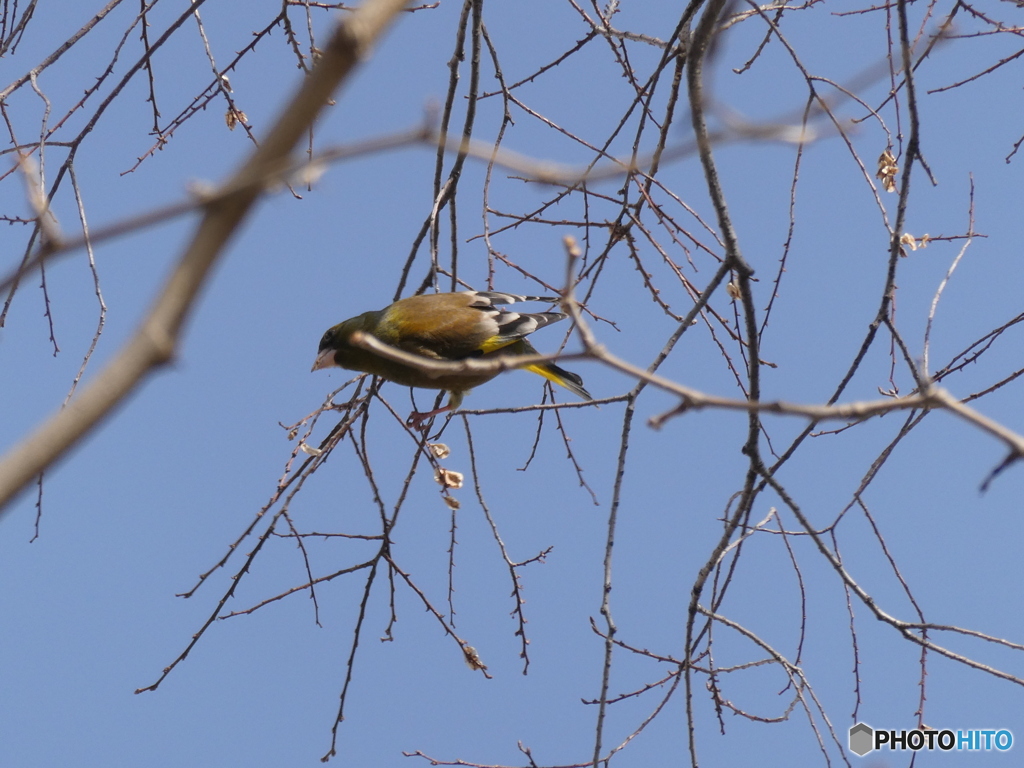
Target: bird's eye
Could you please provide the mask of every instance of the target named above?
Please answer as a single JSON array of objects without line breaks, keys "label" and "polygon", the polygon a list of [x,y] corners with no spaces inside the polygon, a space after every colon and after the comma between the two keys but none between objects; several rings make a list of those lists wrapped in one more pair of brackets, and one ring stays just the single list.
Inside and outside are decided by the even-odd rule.
[{"label": "bird's eye", "polygon": [[332,333],[330,330],[325,333],[321,339],[319,346],[322,349],[330,344],[332,337]]}]

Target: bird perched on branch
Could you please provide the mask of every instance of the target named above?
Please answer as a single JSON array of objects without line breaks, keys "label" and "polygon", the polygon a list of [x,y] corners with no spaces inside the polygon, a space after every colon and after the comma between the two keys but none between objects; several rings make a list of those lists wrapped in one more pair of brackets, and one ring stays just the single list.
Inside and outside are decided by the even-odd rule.
[{"label": "bird perched on branch", "polygon": [[[402,362],[388,359],[353,343],[353,333],[360,331],[396,349],[434,361],[486,360],[503,355],[532,355],[538,352],[525,337],[548,324],[564,319],[566,315],[560,312],[519,313],[496,306],[524,301],[556,302],[558,299],[493,292],[467,292],[420,295],[402,299],[381,310],[364,313],[332,327],[322,337],[313,371],[333,366],[369,373],[406,386],[447,390],[450,394],[449,403],[443,408],[426,413],[413,413],[408,423],[417,427],[430,416],[458,408],[469,389],[493,379],[500,371],[437,374]],[[593,399],[583,386],[581,377],[550,362],[540,362],[523,366],[587,400]]]}]

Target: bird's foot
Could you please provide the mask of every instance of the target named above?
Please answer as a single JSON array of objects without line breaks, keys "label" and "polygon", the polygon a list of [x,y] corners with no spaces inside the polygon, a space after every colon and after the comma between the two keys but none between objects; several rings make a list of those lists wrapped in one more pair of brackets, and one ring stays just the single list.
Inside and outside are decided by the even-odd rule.
[{"label": "bird's foot", "polygon": [[425,431],[429,428],[428,420],[439,414],[449,412],[451,408],[450,404],[441,408],[426,412],[412,412],[407,420],[406,425],[412,429],[418,431]]}]

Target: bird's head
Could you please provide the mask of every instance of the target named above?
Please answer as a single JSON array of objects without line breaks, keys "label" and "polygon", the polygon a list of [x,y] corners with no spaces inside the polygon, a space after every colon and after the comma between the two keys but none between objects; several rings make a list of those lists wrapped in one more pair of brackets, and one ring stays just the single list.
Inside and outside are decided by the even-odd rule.
[{"label": "bird's head", "polygon": [[333,366],[360,370],[361,368],[353,363],[368,354],[365,350],[353,346],[350,342],[353,332],[357,330],[366,330],[373,325],[375,312],[369,312],[345,321],[328,329],[321,338],[317,356],[311,371],[314,371]]}]

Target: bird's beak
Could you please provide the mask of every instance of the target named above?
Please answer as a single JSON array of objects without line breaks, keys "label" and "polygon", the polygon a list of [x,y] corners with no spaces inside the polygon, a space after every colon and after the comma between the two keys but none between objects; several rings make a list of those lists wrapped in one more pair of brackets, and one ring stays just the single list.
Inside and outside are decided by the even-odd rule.
[{"label": "bird's beak", "polygon": [[311,369],[312,372],[336,365],[334,358],[335,349],[327,348],[319,353]]}]

